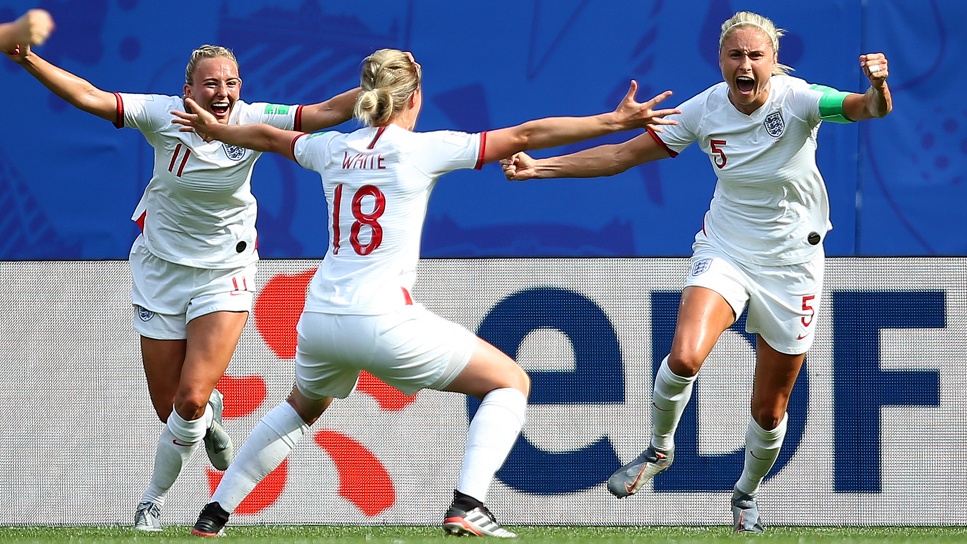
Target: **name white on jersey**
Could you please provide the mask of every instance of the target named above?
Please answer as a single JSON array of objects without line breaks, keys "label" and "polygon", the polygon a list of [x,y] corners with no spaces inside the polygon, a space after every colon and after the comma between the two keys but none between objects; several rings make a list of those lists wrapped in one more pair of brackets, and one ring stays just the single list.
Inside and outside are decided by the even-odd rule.
[{"label": "name white on jersey", "polygon": [[457,169],[480,167],[484,135],[445,131],[424,133],[410,132],[396,125],[390,125],[384,129],[364,128],[349,134],[330,132],[300,136],[294,144],[294,156],[302,166],[319,172],[328,204],[330,247],[310,285],[305,310],[326,313],[359,314],[381,314],[404,305],[415,280],[423,226],[430,194],[440,175]]}]

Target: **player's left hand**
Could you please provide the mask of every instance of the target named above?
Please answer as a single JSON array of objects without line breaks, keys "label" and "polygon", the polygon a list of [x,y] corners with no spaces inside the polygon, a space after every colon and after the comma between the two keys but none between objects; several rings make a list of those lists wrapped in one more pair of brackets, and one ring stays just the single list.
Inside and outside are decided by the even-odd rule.
[{"label": "player's left hand", "polygon": [[869,80],[872,86],[878,89],[882,86],[889,74],[888,67],[888,62],[884,54],[880,53],[871,53],[860,56],[860,64]]},{"label": "player's left hand", "polygon": [[213,115],[199,106],[192,98],[184,98],[186,109],[190,109],[194,113],[190,113],[178,111],[169,112],[176,117],[171,121],[175,124],[183,125],[178,131],[185,132],[195,132],[207,142],[211,142],[214,138],[211,133],[212,127],[217,127],[219,123]]},{"label": "player's left hand", "polygon": [[661,93],[643,104],[636,102],[635,97],[638,87],[637,81],[632,80],[629,90],[614,112],[618,124],[626,130],[636,128],[644,128],[650,125],[657,133],[662,131],[657,125],[671,125],[678,124],[677,120],[663,118],[668,115],[681,113],[680,109],[667,109],[655,110],[654,108],[662,101],[673,94],[670,90]]}]

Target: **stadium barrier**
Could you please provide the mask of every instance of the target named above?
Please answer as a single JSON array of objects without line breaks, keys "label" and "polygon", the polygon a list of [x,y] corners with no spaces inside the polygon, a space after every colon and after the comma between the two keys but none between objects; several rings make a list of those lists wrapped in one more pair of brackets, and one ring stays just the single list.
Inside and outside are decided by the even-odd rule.
[{"label": "stadium barrier", "polygon": [[[494,484],[489,501],[501,522],[511,525],[714,525],[730,523],[729,492],[740,471],[754,359],[751,339],[739,325],[727,331],[703,368],[678,434],[676,464],[633,497],[619,501],[608,494],[602,482],[622,462],[637,456],[649,437],[651,377],[671,342],[677,303],[688,260],[676,259],[498,259],[421,261],[414,297],[432,310],[473,330],[515,357],[531,374],[534,386],[525,431]],[[829,260],[816,337],[791,401],[789,429],[782,455],[760,493],[765,523],[776,525],[962,525],[967,523],[964,437],[967,379],[967,258],[838,258]],[[129,299],[130,279],[125,261],[0,262],[0,380],[0,429],[6,446],[0,449],[0,525],[80,525],[127,524],[149,478],[160,428],[149,405]],[[334,403],[287,460],[238,508],[233,524],[439,524],[456,481],[470,404],[461,395],[424,391],[407,398],[365,374],[353,396]],[[315,260],[267,260],[260,263],[258,300],[221,388],[226,396],[225,425],[238,447],[259,418],[291,390],[296,323]],[[191,524],[220,476],[198,452],[170,493],[161,518],[164,524]]]}]

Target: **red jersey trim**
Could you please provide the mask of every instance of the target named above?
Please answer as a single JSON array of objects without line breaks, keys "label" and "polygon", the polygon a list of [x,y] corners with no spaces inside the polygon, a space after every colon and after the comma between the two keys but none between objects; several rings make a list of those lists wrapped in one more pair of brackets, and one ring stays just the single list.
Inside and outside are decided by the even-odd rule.
[{"label": "red jersey trim", "polygon": [[293,138],[290,145],[290,150],[292,154],[294,161],[301,166],[305,167],[300,164],[295,154],[295,146],[298,139],[306,135],[306,133],[302,133]]},{"label": "red jersey trim", "polygon": [[294,130],[299,132],[303,132],[302,127],[302,119],[303,105],[299,105],[296,112],[294,124]]},{"label": "red jersey trim", "polygon": [[412,298],[410,294],[406,288],[405,287],[401,287],[404,296],[405,304],[408,305],[413,305],[414,303]]},{"label": "red jersey trim", "polygon": [[142,233],[144,230],[144,226],[146,215],[146,211],[141,214],[141,216],[135,221],[139,228]]},{"label": "red jersey trim", "polygon": [[123,102],[121,97],[119,93],[115,92],[114,95],[116,99],[116,104],[117,120],[113,124],[117,129],[124,128],[124,113]]},{"label": "red jersey trim", "polygon": [[484,159],[486,144],[487,132],[480,133],[481,140],[479,153],[476,165],[475,165],[474,169],[479,170],[483,167],[484,163]]},{"label": "red jersey trim", "polygon": [[372,141],[367,148],[368,149],[373,149],[378,140],[382,135],[385,131],[387,127],[385,126],[381,126],[377,132],[377,133]]},{"label": "red jersey trim", "polygon": [[675,158],[678,154],[669,148],[652,129],[650,126],[646,128],[647,132],[651,135],[656,142],[669,153],[670,157]]}]

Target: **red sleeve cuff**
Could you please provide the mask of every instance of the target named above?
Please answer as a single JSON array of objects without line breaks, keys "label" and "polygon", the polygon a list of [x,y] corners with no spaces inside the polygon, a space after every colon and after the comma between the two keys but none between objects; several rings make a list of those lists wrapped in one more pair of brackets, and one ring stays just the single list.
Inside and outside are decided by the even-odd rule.
[{"label": "red sleeve cuff", "polygon": [[660,146],[665,149],[672,158],[676,157],[679,154],[670,149],[660,138],[657,133],[653,131],[650,126],[645,128],[647,131]]},{"label": "red sleeve cuff", "polygon": [[123,102],[120,94],[115,92],[114,95],[116,99],[116,104],[117,120],[113,124],[117,129],[124,128],[124,113]]},{"label": "red sleeve cuff", "polygon": [[487,132],[482,132],[480,135],[481,140],[477,162],[473,169],[480,170],[484,164],[484,157],[485,153]]}]

